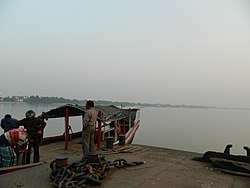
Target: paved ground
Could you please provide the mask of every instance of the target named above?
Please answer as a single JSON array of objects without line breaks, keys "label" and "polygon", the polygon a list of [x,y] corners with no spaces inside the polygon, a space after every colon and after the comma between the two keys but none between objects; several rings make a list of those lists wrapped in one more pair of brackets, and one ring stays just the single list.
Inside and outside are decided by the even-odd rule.
[{"label": "paved ground", "polygon": [[[162,188],[250,188],[250,178],[225,174],[215,170],[208,164],[192,160],[192,157],[201,156],[201,154],[187,152],[175,150],[154,147],[142,146],[136,146],[141,148],[139,151],[130,153],[122,153],[105,155],[105,158],[112,161],[117,158],[121,158],[125,159],[129,162],[136,161],[143,161],[147,162],[143,166],[129,167],[122,169],[112,168],[109,172],[108,176],[103,180],[99,188],[145,188],[149,187]],[[52,187],[49,176],[50,172],[49,162],[57,155],[69,155],[69,162],[77,161],[81,156],[81,144],[69,145],[70,149],[66,151],[62,149],[63,145],[58,144],[55,146],[44,146],[40,149],[42,153],[41,158],[49,163],[32,168],[0,176],[0,187],[3,188],[26,187],[43,188]]]}]

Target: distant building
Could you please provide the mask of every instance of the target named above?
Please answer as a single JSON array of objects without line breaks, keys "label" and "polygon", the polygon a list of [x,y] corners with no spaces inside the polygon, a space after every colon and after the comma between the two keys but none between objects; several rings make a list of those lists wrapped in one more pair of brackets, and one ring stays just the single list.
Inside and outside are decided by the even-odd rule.
[{"label": "distant building", "polygon": [[4,92],[0,92],[0,101],[3,101],[4,100],[3,93]]},{"label": "distant building", "polygon": [[21,96],[15,96],[15,102],[23,102],[24,98]]}]

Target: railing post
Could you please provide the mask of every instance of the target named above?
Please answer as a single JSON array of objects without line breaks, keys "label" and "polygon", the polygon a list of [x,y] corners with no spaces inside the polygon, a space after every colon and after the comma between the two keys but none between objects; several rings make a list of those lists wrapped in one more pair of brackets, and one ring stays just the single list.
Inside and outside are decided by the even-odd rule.
[{"label": "railing post", "polygon": [[124,117],[123,122],[123,133],[125,136],[126,132],[125,119]]},{"label": "railing post", "polygon": [[102,120],[98,119],[98,132],[97,145],[98,150],[99,149],[101,145],[101,121]]},{"label": "railing post", "polygon": [[97,143],[97,148],[99,149],[101,146],[101,129],[102,123],[101,125],[102,112],[99,112],[99,113],[98,117],[99,115],[98,123],[98,128]]},{"label": "railing post", "polygon": [[[44,135],[44,128],[42,131],[41,137],[40,144],[42,144]],[[44,122],[45,117],[44,116],[45,112],[42,112],[41,116],[40,116],[42,121]]]},{"label": "railing post", "polygon": [[66,106],[65,111],[65,150],[69,149],[68,148],[68,144],[69,130],[69,116],[68,109]]},{"label": "railing post", "polygon": [[131,127],[131,109],[129,107],[129,131]]}]

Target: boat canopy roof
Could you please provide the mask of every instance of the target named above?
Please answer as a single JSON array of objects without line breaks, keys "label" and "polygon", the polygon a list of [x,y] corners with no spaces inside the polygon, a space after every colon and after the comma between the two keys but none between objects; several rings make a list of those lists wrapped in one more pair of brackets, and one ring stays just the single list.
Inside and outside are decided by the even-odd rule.
[{"label": "boat canopy roof", "polygon": [[[66,109],[68,109],[68,115],[69,117],[74,116],[82,116],[85,114],[86,110],[85,106],[76,105],[70,104],[66,104],[68,105],[64,105],[43,113],[43,116],[46,120],[52,118],[59,118],[66,117]],[[95,108],[98,112],[102,114],[102,118],[106,120],[115,119],[121,119],[128,116],[131,111],[136,111],[140,109],[122,109],[117,107],[113,105],[106,106],[96,105]]]}]

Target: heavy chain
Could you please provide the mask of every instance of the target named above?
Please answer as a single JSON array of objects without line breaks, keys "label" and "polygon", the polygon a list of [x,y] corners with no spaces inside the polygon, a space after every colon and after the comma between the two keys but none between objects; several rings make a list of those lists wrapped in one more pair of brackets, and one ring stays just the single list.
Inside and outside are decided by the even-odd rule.
[{"label": "heavy chain", "polygon": [[113,166],[117,168],[121,168],[135,166],[144,164],[146,162],[141,161],[139,162],[133,161],[135,162],[128,162],[124,159],[117,159],[115,160],[113,161],[115,162],[108,164],[111,166]]},{"label": "heavy chain", "polygon": [[105,178],[109,169],[113,166],[117,168],[121,168],[133,166],[140,165],[144,164],[144,162],[128,162],[124,159],[117,159],[113,161],[113,164],[111,161],[107,161],[103,155],[99,155],[97,159],[94,162],[90,163],[85,162],[87,161],[81,162],[76,162],[69,165],[65,167],[59,168],[56,166],[56,162],[55,160],[50,163],[51,172],[50,176],[52,183],[53,187],[64,188],[77,188],[84,187],[88,185],[99,185],[101,184],[101,180]]}]

